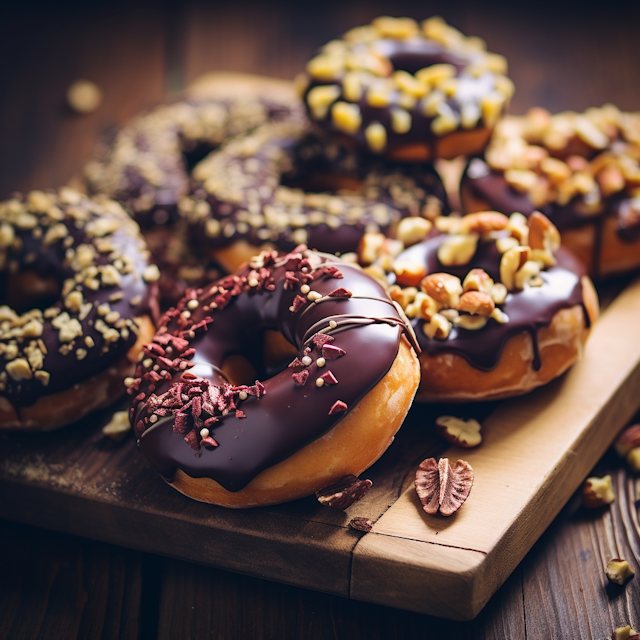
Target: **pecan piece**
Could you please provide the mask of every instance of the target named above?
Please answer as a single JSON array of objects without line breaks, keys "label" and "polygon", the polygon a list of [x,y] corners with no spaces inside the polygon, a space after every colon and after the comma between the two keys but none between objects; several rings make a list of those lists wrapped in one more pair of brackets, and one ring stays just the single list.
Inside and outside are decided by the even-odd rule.
[{"label": "pecan piece", "polygon": [[351,528],[361,531],[368,532],[372,531],[373,523],[370,519],[364,517],[355,517],[350,520],[349,525]]},{"label": "pecan piece", "polygon": [[510,219],[505,215],[496,211],[482,211],[464,216],[461,220],[461,224],[462,232],[467,234],[472,233],[482,234],[506,229]]},{"label": "pecan piece", "polygon": [[355,476],[350,474],[343,477],[337,481],[323,488],[316,493],[316,497],[321,504],[333,508],[343,510],[360,500],[367,492],[372,485],[372,480],[360,480]]},{"label": "pecan piece", "polygon": [[479,291],[467,291],[461,296],[456,307],[458,311],[463,311],[475,315],[490,317],[495,308],[495,304],[490,296],[486,293]]},{"label": "pecan piece", "polygon": [[611,475],[607,475],[602,478],[595,477],[591,477],[586,480],[582,489],[582,499],[583,505],[587,508],[598,508],[611,503],[615,500],[615,495],[613,491]]},{"label": "pecan piece", "polygon": [[450,516],[460,508],[467,498],[473,484],[474,477],[473,470],[467,461],[457,460],[455,464],[451,466],[448,458],[441,458],[437,464],[434,458],[429,458],[421,463],[416,473],[416,490],[425,511],[432,515],[440,511],[441,515]]},{"label": "pecan piece", "polygon": [[448,441],[456,445],[467,448],[471,448],[479,445],[482,439],[481,434],[481,425],[477,420],[473,419],[465,420],[451,416],[444,415],[438,417],[435,422],[437,431]]}]

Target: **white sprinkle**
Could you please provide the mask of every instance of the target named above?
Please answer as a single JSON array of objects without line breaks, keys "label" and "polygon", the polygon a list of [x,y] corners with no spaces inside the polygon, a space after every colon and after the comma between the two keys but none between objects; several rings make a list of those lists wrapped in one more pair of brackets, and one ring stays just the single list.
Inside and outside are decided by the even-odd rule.
[{"label": "white sprinkle", "polygon": [[325,358],[321,357],[317,359],[316,363],[318,367],[322,367],[325,366],[326,363]]},{"label": "white sprinkle", "polygon": [[313,302],[314,301],[320,299],[322,296],[319,292],[315,291],[310,291],[308,295],[307,294],[307,299]]},{"label": "white sprinkle", "polygon": [[155,414],[154,414],[150,416],[150,421],[152,424],[158,421],[158,416]]},{"label": "white sprinkle", "polygon": [[257,287],[259,283],[257,279],[253,278],[249,280],[248,283],[250,287]]},{"label": "white sprinkle", "polygon": [[188,309],[192,310],[196,309],[199,305],[199,303],[197,300],[193,299],[189,301],[187,305]]},{"label": "white sprinkle", "polygon": [[147,358],[143,360],[143,363],[142,363],[145,368],[149,368],[153,365],[153,361],[151,358]]},{"label": "white sprinkle", "polygon": [[134,378],[130,377],[126,377],[128,378],[125,378],[124,383],[126,387],[130,387],[134,382]]},{"label": "white sprinkle", "polygon": [[312,361],[311,357],[307,356],[305,356],[302,358],[302,362],[304,366],[308,366],[310,365]]},{"label": "white sprinkle", "polygon": [[335,329],[337,326],[337,322],[332,320],[329,322],[329,326],[331,329]]},{"label": "white sprinkle", "polygon": [[322,378],[318,378],[317,380],[316,378],[316,385],[317,387],[321,387],[324,385],[324,381]]},{"label": "white sprinkle", "polygon": [[301,290],[300,288],[302,294],[305,295],[309,293],[310,289],[309,285],[305,284],[301,286]]},{"label": "white sprinkle", "polygon": [[200,434],[202,438],[204,438],[208,437],[210,433],[209,431],[210,430],[205,427],[200,430]]},{"label": "white sprinkle", "polygon": [[240,393],[239,391],[239,399],[242,400],[246,400],[248,396],[248,395],[245,391],[241,391]]}]

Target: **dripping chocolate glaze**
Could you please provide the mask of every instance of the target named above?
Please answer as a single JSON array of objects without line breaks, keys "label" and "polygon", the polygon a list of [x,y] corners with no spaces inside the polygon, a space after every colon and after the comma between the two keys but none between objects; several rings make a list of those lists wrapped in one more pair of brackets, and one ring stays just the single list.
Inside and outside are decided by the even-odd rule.
[{"label": "dripping chocolate glaze", "polygon": [[[554,316],[559,310],[583,304],[581,277],[586,271],[570,252],[560,249],[556,254],[558,265],[540,273],[544,283],[541,287],[527,287],[522,291],[510,293],[500,308],[509,318],[509,323],[501,324],[491,318],[484,328],[479,330],[468,330],[453,326],[449,336],[446,340],[429,339],[422,330],[423,320],[413,320],[412,323],[421,349],[433,357],[446,353],[456,353],[477,369],[488,371],[497,366],[506,341],[515,335],[526,331],[531,336],[534,353],[533,368],[538,370],[541,366],[537,337],[537,330],[550,324]],[[496,283],[500,281],[499,267],[500,255],[494,242],[479,242],[478,249],[470,264],[459,267],[445,267],[437,259],[437,248],[449,235],[437,235],[406,250],[399,258],[426,265],[428,273],[448,272],[463,280],[472,267],[484,269]],[[585,310],[585,323],[590,321]]]},{"label": "dripping chocolate glaze", "polygon": [[[263,470],[274,465],[329,431],[345,414],[327,415],[335,402],[343,401],[350,411],[388,372],[397,355],[401,336],[406,329],[396,309],[378,284],[355,267],[337,261],[332,257],[310,252],[312,267],[335,263],[345,277],[339,279],[323,275],[309,283],[311,289],[325,296],[341,286],[354,294],[351,298],[323,298],[320,302],[308,303],[295,314],[289,309],[300,288],[284,290],[285,267],[273,269],[276,287],[274,291],[244,292],[232,299],[226,308],[211,312],[212,321],[206,332],[198,332],[190,344],[197,349],[192,361],[197,364],[189,372],[218,384],[224,382],[217,369],[228,355],[241,354],[254,361],[261,350],[262,333],[266,329],[278,330],[299,350],[298,357],[303,358],[304,343],[320,328],[328,327],[330,320],[335,320],[337,328],[327,332],[336,338],[332,344],[346,351],[345,355],[318,367],[316,362],[321,353],[316,347],[309,354],[313,362],[306,368],[310,374],[305,386],[297,386],[292,379],[292,373],[302,368],[287,369],[264,381],[265,395],[259,398],[250,397],[240,405],[247,418],[237,418],[232,413],[210,428],[210,434],[220,446],[211,449],[203,446],[196,453],[175,430],[173,417],[162,418],[142,434],[139,441],[140,451],[162,475],[170,479],[178,467],[192,477],[210,477],[232,492],[240,490]],[[316,378],[330,370],[338,380],[338,384],[316,387]],[[146,405],[141,407],[134,401],[133,425],[148,415]],[[170,382],[163,381],[154,392],[160,395],[179,378],[176,372]],[[205,315],[201,304],[191,317],[195,322]],[[367,324],[353,324],[353,316]]]}]

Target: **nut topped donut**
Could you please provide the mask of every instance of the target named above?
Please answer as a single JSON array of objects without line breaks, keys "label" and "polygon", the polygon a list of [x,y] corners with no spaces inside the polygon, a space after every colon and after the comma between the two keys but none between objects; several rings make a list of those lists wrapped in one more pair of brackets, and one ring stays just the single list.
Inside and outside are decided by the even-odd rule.
[{"label": "nut topped donut", "polygon": [[419,24],[411,18],[379,17],[369,25],[350,30],[341,39],[328,42],[307,65],[306,74],[299,79],[305,103],[311,118],[329,132],[340,136],[375,154],[383,154],[394,160],[421,162],[442,158],[450,159],[463,154],[477,154],[486,146],[493,128],[513,94],[513,84],[505,75],[507,68],[505,57],[487,52],[482,39],[465,36],[438,17],[428,19]]},{"label": "nut topped donut", "polygon": [[85,167],[85,175],[89,192],[104,194],[120,202],[130,210],[140,224],[163,224],[175,218],[177,199],[189,192],[189,161],[202,156],[229,137],[243,134],[269,121],[302,116],[302,108],[292,87],[283,81],[240,74],[212,74],[199,82],[182,101],[161,105],[136,119],[116,133],[113,141],[103,143],[98,150],[96,158]]},{"label": "nut topped donut", "polygon": [[491,208],[509,215],[515,211],[528,215],[539,209],[561,230],[564,244],[580,258],[593,276],[607,276],[640,268],[640,113],[623,113],[611,104],[599,108],[589,109],[583,113],[565,112],[553,115],[541,108],[533,108],[524,116],[506,118],[498,124],[483,158],[472,159],[463,177],[461,189],[462,203],[466,213]]},{"label": "nut topped donut", "polygon": [[418,400],[431,402],[488,400],[523,394],[561,375],[580,355],[598,311],[597,295],[581,264],[567,251],[560,247],[560,234],[545,216],[536,211],[527,219],[519,213],[508,218],[499,212],[480,212],[460,218],[438,218],[435,231],[426,240],[400,253],[393,262],[395,282],[389,289],[390,296],[402,306],[414,327],[422,351],[420,358],[422,377]]},{"label": "nut topped donut", "polygon": [[407,216],[434,218],[446,210],[446,195],[440,179],[430,166],[400,165],[367,160],[331,141],[317,136],[305,122],[289,122],[268,125],[247,136],[234,139],[207,157],[194,168],[193,175],[195,183],[191,196],[180,201],[180,212],[194,229],[203,246],[213,252],[216,260],[231,272],[256,252],[256,248],[265,244],[288,251],[303,242],[316,249],[333,253],[354,251],[366,230],[392,233],[400,220]]},{"label": "nut topped donut", "polygon": [[[386,450],[406,415],[419,382],[419,366],[411,344],[413,337],[403,314],[379,285],[355,266],[299,246],[288,255],[265,251],[236,273],[200,290],[190,290],[180,304],[165,315],[128,390],[132,397],[131,419],[142,453],[173,487],[195,499],[231,507],[246,507],[279,503],[310,495],[346,475],[362,473]],[[279,359],[286,358],[280,372],[256,381],[266,369],[262,349],[276,331]]]},{"label": "nut topped donut", "polygon": [[123,379],[132,373],[142,344],[153,336],[154,330],[150,315],[158,311],[155,296],[158,268],[148,262],[148,253],[137,226],[119,204],[108,199],[92,200],[68,187],[56,192],[31,191],[25,198],[19,195],[0,204],[0,260],[2,305],[0,309],[0,429],[52,429],[75,421],[94,410],[106,406],[123,393]]}]

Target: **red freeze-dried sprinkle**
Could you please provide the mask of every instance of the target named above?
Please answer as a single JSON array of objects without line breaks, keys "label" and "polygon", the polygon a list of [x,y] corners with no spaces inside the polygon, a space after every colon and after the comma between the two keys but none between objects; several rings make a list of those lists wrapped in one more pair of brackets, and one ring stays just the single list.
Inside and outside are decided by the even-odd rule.
[{"label": "red freeze-dried sprinkle", "polygon": [[[201,439],[201,444],[204,445],[209,445],[213,447],[215,447],[219,446],[217,442],[210,436]],[[195,430],[194,432],[191,433],[195,433]]]},{"label": "red freeze-dried sprinkle", "polygon": [[346,411],[348,407],[347,408],[347,404],[342,401],[338,400],[333,405],[330,410],[328,415],[333,415],[337,413],[341,413]]},{"label": "red freeze-dried sprinkle", "polygon": [[322,354],[325,360],[333,360],[338,358],[346,354],[346,351],[334,345],[330,344],[325,344],[322,349]]},{"label": "red freeze-dried sprinkle", "polygon": [[342,287],[335,290],[328,294],[329,297],[337,297],[348,298],[352,296],[352,292],[349,291]]},{"label": "red freeze-dried sprinkle", "polygon": [[327,371],[319,377],[324,381],[325,384],[329,384],[331,385],[339,383],[337,379],[334,375],[329,369],[328,371]]},{"label": "red freeze-dried sprinkle", "polygon": [[309,376],[309,371],[305,369],[301,371],[292,374],[292,378],[295,384],[299,386],[304,386]]},{"label": "red freeze-dried sprinkle", "polygon": [[246,418],[246,414],[241,410],[240,409],[236,409],[235,414],[236,418]]},{"label": "red freeze-dried sprinkle", "polygon": [[192,430],[183,437],[185,441],[192,449],[196,450],[200,449],[197,437],[196,431],[192,429]]},{"label": "red freeze-dried sprinkle", "polygon": [[296,313],[300,308],[306,304],[306,299],[299,295],[296,295],[293,301],[293,302],[292,306],[288,309],[294,313]]},{"label": "red freeze-dried sprinkle", "polygon": [[288,366],[288,368],[291,368],[304,367],[304,365],[297,356]]},{"label": "red freeze-dried sprinkle", "polygon": [[318,333],[313,336],[312,341],[317,348],[320,349],[326,344],[334,342],[334,337],[323,333]]}]

